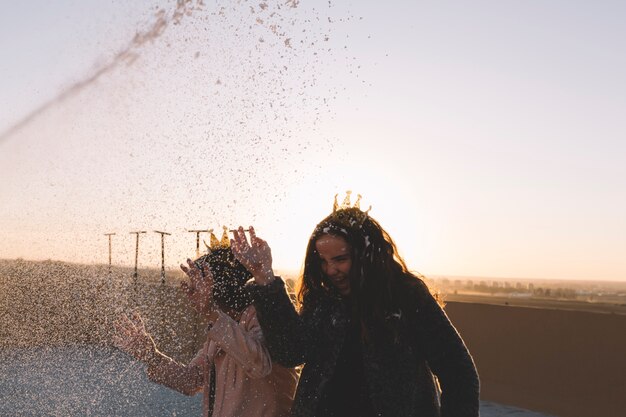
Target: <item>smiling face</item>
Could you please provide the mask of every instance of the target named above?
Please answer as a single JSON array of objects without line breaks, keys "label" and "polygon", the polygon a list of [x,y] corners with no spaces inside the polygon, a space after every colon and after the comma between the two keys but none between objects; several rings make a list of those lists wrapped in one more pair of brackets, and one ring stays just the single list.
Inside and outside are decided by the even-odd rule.
[{"label": "smiling face", "polygon": [[315,247],[320,259],[320,263],[322,271],[331,281],[341,295],[346,296],[350,294],[350,280],[349,275],[352,264],[351,248],[343,237],[325,234],[316,240]]}]

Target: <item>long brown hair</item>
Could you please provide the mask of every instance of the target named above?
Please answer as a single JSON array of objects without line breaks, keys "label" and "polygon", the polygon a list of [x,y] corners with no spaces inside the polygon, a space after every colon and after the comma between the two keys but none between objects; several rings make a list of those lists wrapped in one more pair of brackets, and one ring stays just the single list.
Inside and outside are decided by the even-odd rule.
[{"label": "long brown hair", "polygon": [[316,241],[324,234],[342,237],[351,246],[352,266],[350,272],[351,294],[361,319],[368,320],[384,321],[385,315],[398,308],[394,295],[400,280],[408,277],[421,280],[421,275],[410,272],[399,253],[393,240],[377,221],[357,208],[345,208],[333,212],[318,224],[311,235],[307,246],[303,271],[299,284],[297,300],[299,308],[306,308],[308,303],[315,303],[319,297],[338,296],[337,292],[331,282],[322,271],[320,259],[315,246]]}]

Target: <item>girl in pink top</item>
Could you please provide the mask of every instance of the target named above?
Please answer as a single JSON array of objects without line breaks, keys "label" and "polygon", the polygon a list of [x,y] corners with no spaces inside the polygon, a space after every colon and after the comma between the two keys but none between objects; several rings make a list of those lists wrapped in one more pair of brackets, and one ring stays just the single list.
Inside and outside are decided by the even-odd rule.
[{"label": "girl in pink top", "polygon": [[206,342],[191,362],[186,365],[178,363],[159,351],[147,331],[139,314],[135,313],[129,317],[124,316],[116,323],[117,333],[113,341],[118,347],[146,364],[149,379],[187,395],[203,392],[203,417],[279,417],[288,416],[297,383],[296,369],[283,367],[271,361],[256,314],[244,287],[245,282],[251,277],[247,271],[234,257],[228,245],[212,245],[210,253],[193,262],[188,259],[188,267],[181,265],[181,269],[187,274],[190,280],[182,284],[182,288],[195,308],[201,313],[207,315],[210,321]]}]

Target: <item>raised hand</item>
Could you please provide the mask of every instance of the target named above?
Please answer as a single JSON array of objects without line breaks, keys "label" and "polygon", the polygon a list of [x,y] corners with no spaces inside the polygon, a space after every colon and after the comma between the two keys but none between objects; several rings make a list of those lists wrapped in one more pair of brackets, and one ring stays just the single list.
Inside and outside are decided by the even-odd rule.
[{"label": "raised hand", "polygon": [[190,281],[181,281],[181,289],[186,295],[196,310],[200,313],[208,314],[213,304],[212,301],[212,295],[213,277],[208,264],[204,262],[200,265],[187,258],[188,268],[182,264],[179,266],[188,277]]},{"label": "raised hand", "polygon": [[153,359],[157,350],[154,341],[145,328],[145,324],[138,312],[133,312],[130,317],[123,313],[114,324],[116,333],[113,337],[113,342],[115,346],[139,360],[144,362],[148,362]]},{"label": "raised hand", "polygon": [[267,285],[275,279],[272,268],[272,259],[271,250],[266,241],[256,236],[254,228],[251,225],[249,229],[250,239],[249,243],[246,237],[244,229],[240,226],[234,233],[234,239],[231,240],[231,248],[234,255],[246,268],[253,275],[256,282],[261,285]]}]

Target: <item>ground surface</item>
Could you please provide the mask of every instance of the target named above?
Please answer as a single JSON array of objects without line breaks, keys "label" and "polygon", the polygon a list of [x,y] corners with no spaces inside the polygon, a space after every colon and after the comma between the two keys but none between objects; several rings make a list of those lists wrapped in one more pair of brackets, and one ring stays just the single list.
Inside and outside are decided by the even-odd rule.
[{"label": "ground surface", "polygon": [[[0,411],[0,416],[86,416],[136,416],[157,417],[161,416],[196,417],[201,415],[200,396],[186,397],[168,389],[149,382],[146,378],[142,366],[118,351],[106,349],[68,348],[38,349],[0,350]],[[545,417],[545,415],[492,403],[481,402],[481,417]]]}]

